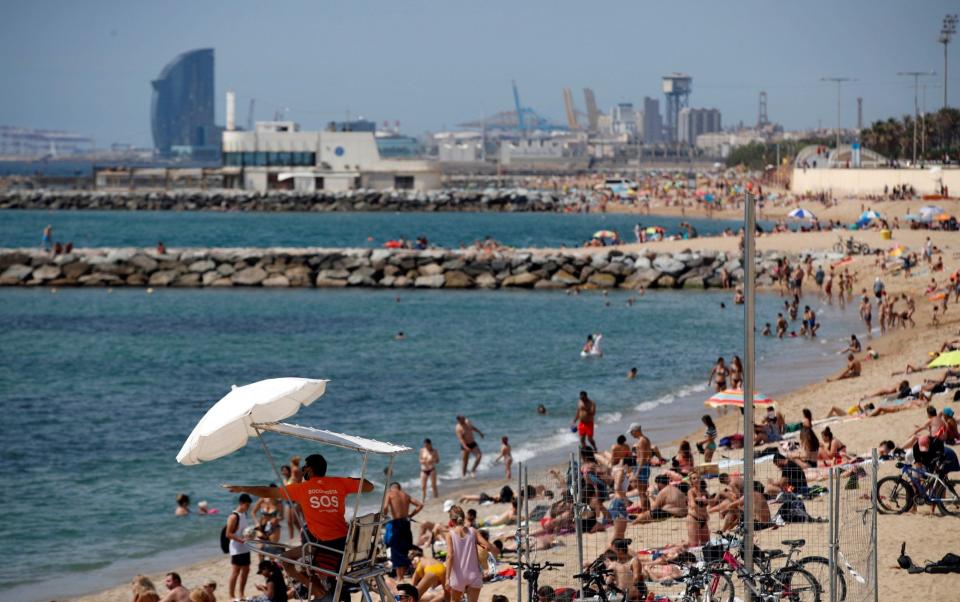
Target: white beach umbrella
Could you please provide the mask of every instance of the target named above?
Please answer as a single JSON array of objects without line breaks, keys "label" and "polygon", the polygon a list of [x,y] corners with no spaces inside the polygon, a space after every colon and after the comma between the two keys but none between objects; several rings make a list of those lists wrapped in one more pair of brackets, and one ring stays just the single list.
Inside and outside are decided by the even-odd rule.
[{"label": "white beach umbrella", "polygon": [[798,208],[793,210],[788,213],[788,217],[796,219],[808,219],[813,220],[817,217],[811,212],[803,208]]},{"label": "white beach umbrella", "polygon": [[327,380],[320,380],[288,377],[264,380],[240,387],[234,386],[231,391],[206,412],[190,434],[177,456],[177,462],[186,465],[193,465],[223,457],[245,446],[250,436],[256,434],[252,424],[269,423],[283,420],[297,413],[301,406],[308,406],[324,394]]},{"label": "white beach umbrella", "polygon": [[871,209],[863,212],[860,216],[860,220],[866,220],[881,219],[881,215],[876,211]]},{"label": "white beach umbrella", "polygon": [[936,206],[927,205],[920,208],[918,213],[922,216],[931,218],[946,212],[943,208]]}]

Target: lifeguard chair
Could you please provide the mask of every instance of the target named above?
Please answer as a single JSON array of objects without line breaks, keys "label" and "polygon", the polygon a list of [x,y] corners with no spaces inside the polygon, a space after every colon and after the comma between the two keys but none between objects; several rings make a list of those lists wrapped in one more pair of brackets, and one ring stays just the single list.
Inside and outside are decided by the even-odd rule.
[{"label": "lifeguard chair", "polygon": [[[300,439],[321,445],[336,447],[357,453],[361,457],[360,480],[366,479],[370,455],[387,456],[386,483],[390,482],[396,455],[410,451],[408,447],[357,436],[281,422],[324,394],[327,381],[296,378],[263,380],[244,387],[236,387],[208,411],[191,433],[177,457],[181,464],[196,464],[225,456],[243,447],[251,435],[255,435],[281,484],[284,480],[263,436],[267,432]],[[324,575],[335,580],[332,600],[337,601],[344,586],[358,586],[365,602],[373,602],[370,592],[375,590],[383,601],[392,599],[383,577],[388,572],[386,566],[376,562],[381,530],[386,523],[380,511],[360,516],[360,494],[354,496],[353,518],[349,520],[346,543],[343,551],[330,549],[306,540],[300,546],[287,545],[261,540],[247,540],[247,545],[255,552],[281,563],[294,565],[308,572]],[[312,558],[321,548],[342,556],[338,568],[333,570],[313,564]],[[299,546],[302,553],[299,561],[286,558],[282,552]],[[382,509],[387,490],[386,484],[377,507]],[[301,524],[306,524],[295,504]],[[312,599],[313,591],[308,591],[308,599]]]}]

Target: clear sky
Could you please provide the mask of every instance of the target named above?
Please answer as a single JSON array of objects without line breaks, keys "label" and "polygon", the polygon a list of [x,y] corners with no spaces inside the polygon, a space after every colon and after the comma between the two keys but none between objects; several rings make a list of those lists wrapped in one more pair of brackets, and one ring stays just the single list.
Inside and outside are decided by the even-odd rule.
[{"label": "clear sky", "polygon": [[[267,119],[280,107],[307,129],[347,115],[400,122],[407,134],[435,130],[512,107],[511,79],[518,82],[523,103],[560,122],[563,116],[562,87],[572,87],[579,110],[583,110],[582,87],[593,87],[602,111],[621,101],[640,102],[644,94],[661,98],[659,77],[674,70],[693,76],[692,106],[720,108],[725,125],[756,122],[758,92],[767,90],[769,118],[790,128],[832,126],[836,120],[836,86],[818,81],[826,75],[859,78],[844,87],[844,125],[854,125],[856,96],[863,96],[865,121],[913,112],[912,79],[897,76],[897,71],[936,70],[926,94],[930,109],[942,106],[943,46],[935,42],[945,13],[960,12],[959,3],[936,0],[808,0],[801,2],[766,0],[693,1],[679,0],[580,1],[554,0],[436,0],[260,1],[232,0],[96,1],[6,0],[0,7],[0,124],[65,129],[93,136],[100,147],[116,141],[151,147],[149,112],[152,79],[179,52],[200,47],[216,48],[217,122],[223,123],[223,93],[230,87],[238,94],[238,123],[244,123],[250,97],[256,99],[256,118]],[[960,36],[950,46],[950,101],[960,106]]]}]

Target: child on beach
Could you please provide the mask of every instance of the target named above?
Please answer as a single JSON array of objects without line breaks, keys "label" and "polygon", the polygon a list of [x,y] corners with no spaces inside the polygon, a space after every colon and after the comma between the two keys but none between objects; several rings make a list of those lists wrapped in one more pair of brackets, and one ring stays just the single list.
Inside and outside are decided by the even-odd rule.
[{"label": "child on beach", "polygon": [[501,459],[504,463],[505,471],[505,479],[512,479],[511,474],[512,461],[511,448],[507,436],[502,436],[502,444],[499,455],[495,458],[494,463],[498,463]]}]

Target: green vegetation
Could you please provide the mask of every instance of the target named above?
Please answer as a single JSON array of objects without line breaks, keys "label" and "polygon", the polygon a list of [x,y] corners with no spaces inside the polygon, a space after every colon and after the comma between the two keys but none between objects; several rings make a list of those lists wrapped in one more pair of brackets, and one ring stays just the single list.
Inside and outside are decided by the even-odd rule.
[{"label": "green vegetation", "polygon": [[795,157],[800,150],[809,145],[829,145],[829,140],[825,139],[812,138],[802,140],[782,141],[778,143],[764,143],[756,142],[733,149],[726,161],[728,167],[743,166],[752,170],[763,170],[769,165],[776,167],[777,157],[777,147],[779,143],[779,155],[782,163],[785,159],[789,162]]},{"label": "green vegetation", "polygon": [[[960,109],[946,108],[922,117],[918,123],[917,138],[917,157],[928,160],[942,160],[945,154],[955,161],[960,153]],[[884,121],[876,121],[870,127],[863,130],[861,138],[865,147],[875,151],[890,159],[912,159],[914,118],[911,114],[900,119],[890,118]]]}]

